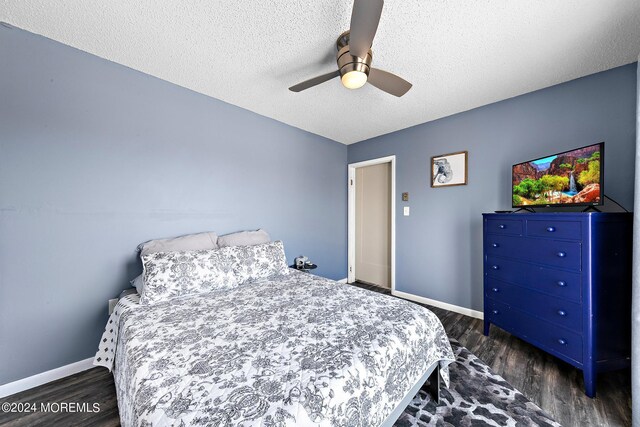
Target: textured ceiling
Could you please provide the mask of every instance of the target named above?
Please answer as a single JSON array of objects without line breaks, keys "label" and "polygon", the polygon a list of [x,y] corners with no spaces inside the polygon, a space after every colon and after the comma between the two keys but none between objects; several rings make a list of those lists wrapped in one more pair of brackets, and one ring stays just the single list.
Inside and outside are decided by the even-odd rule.
[{"label": "textured ceiling", "polygon": [[455,1],[433,0],[386,0],[373,48],[373,66],[391,71],[412,82],[414,86],[403,98],[395,98],[368,85],[358,90],[346,90],[337,79],[300,93],[288,92],[287,87],[335,68],[335,38],[350,25],[351,0],[226,0],[135,0],[89,1],[79,0],[0,0],[0,20],[140,71],[345,144],[356,142],[611,68],[636,61],[640,48],[640,0],[471,0]]}]

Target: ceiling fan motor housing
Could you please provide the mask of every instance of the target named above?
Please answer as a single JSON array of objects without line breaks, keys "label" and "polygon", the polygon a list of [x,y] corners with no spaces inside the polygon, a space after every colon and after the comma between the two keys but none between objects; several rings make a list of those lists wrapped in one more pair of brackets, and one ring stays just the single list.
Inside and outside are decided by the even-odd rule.
[{"label": "ceiling fan motor housing", "polygon": [[368,77],[372,60],[372,52],[370,48],[364,58],[361,58],[350,54],[349,44],[349,31],[346,31],[341,34],[336,43],[338,51],[336,56],[337,60],[337,64],[341,75],[342,76],[351,71],[357,71],[365,73]]}]

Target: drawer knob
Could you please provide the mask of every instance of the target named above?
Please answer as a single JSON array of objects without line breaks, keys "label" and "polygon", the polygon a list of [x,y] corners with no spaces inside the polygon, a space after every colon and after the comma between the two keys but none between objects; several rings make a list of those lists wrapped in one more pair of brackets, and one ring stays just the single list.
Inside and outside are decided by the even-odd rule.
[{"label": "drawer knob", "polygon": [[563,317],[567,315],[566,311],[565,311],[561,309],[557,311],[558,315],[563,316]]},{"label": "drawer knob", "polygon": [[504,224],[499,224],[498,228],[499,227],[501,229],[505,229],[506,227],[506,225]]},{"label": "drawer knob", "polygon": [[566,282],[561,280],[557,282],[557,285],[561,287],[566,287]]},{"label": "drawer knob", "polygon": [[499,266],[497,265],[492,265],[491,269],[492,268],[494,270],[498,270],[499,268]]},{"label": "drawer knob", "polygon": [[557,256],[562,258],[565,257],[566,257],[566,253],[562,251],[561,251],[557,253]]},{"label": "drawer knob", "polygon": [[545,229],[549,232],[555,232],[556,228],[552,226],[550,226]]},{"label": "drawer knob", "polygon": [[492,247],[494,248],[498,248],[499,246],[499,244],[497,243],[492,243]]},{"label": "drawer knob", "polygon": [[558,338],[558,343],[562,345],[566,345],[567,343],[567,341],[565,339],[561,338],[559,340]]},{"label": "drawer knob", "polygon": [[495,287],[491,289],[493,290],[492,291],[497,293],[498,291],[499,293],[499,288]]},{"label": "drawer knob", "polygon": [[499,314],[499,310],[495,309],[491,311],[493,312],[492,313],[496,315]]}]

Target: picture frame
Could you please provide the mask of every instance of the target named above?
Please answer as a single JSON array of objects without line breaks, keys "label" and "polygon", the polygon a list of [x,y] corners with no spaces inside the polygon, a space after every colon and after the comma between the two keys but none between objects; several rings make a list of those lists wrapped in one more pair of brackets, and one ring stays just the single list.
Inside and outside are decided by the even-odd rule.
[{"label": "picture frame", "polygon": [[431,187],[435,188],[464,185],[467,185],[468,163],[468,151],[460,151],[431,157]]}]

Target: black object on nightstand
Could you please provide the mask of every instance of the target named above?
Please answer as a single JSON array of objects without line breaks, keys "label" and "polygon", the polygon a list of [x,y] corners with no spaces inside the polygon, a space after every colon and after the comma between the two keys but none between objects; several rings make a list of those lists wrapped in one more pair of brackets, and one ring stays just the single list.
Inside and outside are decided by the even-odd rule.
[{"label": "black object on nightstand", "polygon": [[300,271],[306,272],[310,272],[309,271],[317,268],[317,265],[309,262],[305,262],[304,265],[304,267],[298,267],[294,264],[289,267],[294,268]]}]

